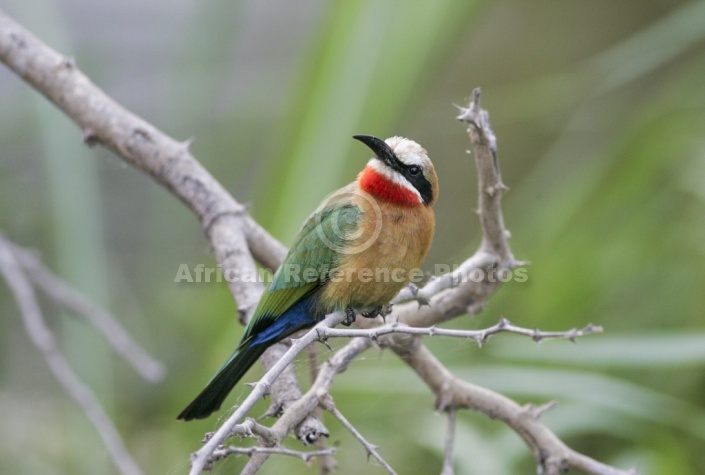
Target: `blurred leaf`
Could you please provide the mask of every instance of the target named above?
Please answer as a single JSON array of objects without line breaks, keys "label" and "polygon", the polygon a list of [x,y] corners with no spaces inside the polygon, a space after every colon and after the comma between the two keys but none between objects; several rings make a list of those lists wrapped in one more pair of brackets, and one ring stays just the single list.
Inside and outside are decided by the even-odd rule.
[{"label": "blurred leaf", "polygon": [[[462,28],[471,18],[468,14],[477,2],[462,0],[443,0],[435,2],[415,2],[362,0],[354,2],[337,2],[331,5],[328,19],[322,25],[322,32],[313,49],[309,66],[303,70],[303,79],[296,92],[282,143],[280,155],[255,202],[258,213],[266,227],[289,242],[307,215],[314,210],[324,195],[352,180],[345,158],[351,150],[356,150],[354,156],[367,158],[369,153],[351,140],[352,133],[368,133],[386,136],[391,134],[389,128],[406,106],[411,90],[418,90],[429,77],[431,68],[446,43],[456,39]],[[357,172],[365,162],[358,160],[354,168]],[[310,192],[311,184],[316,184],[318,192]],[[276,209],[276,214],[263,212]]]},{"label": "blurred leaf", "polygon": [[643,334],[631,333],[619,336],[606,335],[579,339],[575,345],[567,344],[563,342],[545,342],[538,347],[531,341],[515,339],[498,339],[487,346],[486,351],[496,358],[519,360],[526,363],[559,363],[563,365],[570,364],[580,366],[598,366],[602,368],[628,368],[644,370],[659,368],[673,368],[695,366],[705,366],[705,333],[695,331],[684,333],[667,332]]}]

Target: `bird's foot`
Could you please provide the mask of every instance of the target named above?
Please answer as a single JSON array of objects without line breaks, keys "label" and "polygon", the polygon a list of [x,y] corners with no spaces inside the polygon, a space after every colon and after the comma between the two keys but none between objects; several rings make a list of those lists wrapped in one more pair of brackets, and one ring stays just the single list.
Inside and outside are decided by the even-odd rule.
[{"label": "bird's foot", "polygon": [[341,323],[346,326],[348,326],[353,325],[351,324],[355,322],[356,317],[356,313],[354,309],[350,306],[346,307],[345,312],[346,317]]},{"label": "bird's foot", "polygon": [[366,318],[375,318],[380,315],[386,323],[386,316],[390,314],[392,310],[392,304],[388,304],[386,305],[382,305],[375,307],[368,313],[361,313],[362,316]]}]

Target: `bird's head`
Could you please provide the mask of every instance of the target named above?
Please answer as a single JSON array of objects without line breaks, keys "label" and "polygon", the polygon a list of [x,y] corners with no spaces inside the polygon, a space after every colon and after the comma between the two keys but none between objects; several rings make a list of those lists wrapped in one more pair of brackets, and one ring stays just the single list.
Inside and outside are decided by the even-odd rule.
[{"label": "bird's head", "polygon": [[361,188],[376,197],[397,204],[409,206],[419,205],[430,206],[435,202],[438,194],[438,181],[433,165],[427,154],[426,150],[414,141],[398,136],[389,138],[385,141],[373,136],[356,134],[353,138],[365,143],[376,155],[368,162],[366,168],[358,175],[358,182]]}]

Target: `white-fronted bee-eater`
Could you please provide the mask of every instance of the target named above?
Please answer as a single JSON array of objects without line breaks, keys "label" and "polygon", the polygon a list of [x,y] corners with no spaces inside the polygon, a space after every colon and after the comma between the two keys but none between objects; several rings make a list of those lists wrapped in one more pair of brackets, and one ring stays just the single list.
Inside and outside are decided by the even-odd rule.
[{"label": "white-fronted bee-eater", "polygon": [[430,246],[434,232],[435,219],[432,207],[438,195],[437,175],[425,149],[415,142],[401,137],[392,137],[385,141],[372,136],[356,135],[356,139],[368,146],[374,154],[355,181],[332,194],[306,221],[285,259],[262,296],[237,348],[204,389],[177,417],[182,420],[205,418],[218,409],[234,386],[268,347],[299,330],[311,327],[333,311],[345,311],[348,325],[354,321],[356,311],[364,311],[363,316],[376,316],[409,281],[422,262]]}]

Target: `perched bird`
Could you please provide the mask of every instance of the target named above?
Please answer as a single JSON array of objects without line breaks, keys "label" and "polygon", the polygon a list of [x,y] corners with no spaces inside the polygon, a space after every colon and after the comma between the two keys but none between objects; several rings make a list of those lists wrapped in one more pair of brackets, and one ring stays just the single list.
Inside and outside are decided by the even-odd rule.
[{"label": "perched bird", "polygon": [[355,311],[370,311],[362,316],[373,317],[405,286],[426,255],[433,237],[435,220],[432,208],[438,193],[437,175],[425,149],[413,141],[400,137],[393,137],[384,141],[373,136],[355,135],[356,139],[368,146],[375,153],[355,181],[335,192],[308,218],[269,287],[265,290],[237,348],[204,389],[177,417],[181,420],[203,419],[217,410],[234,386],[268,347],[299,330],[313,326],[333,311],[345,311],[348,326],[355,320]]}]

